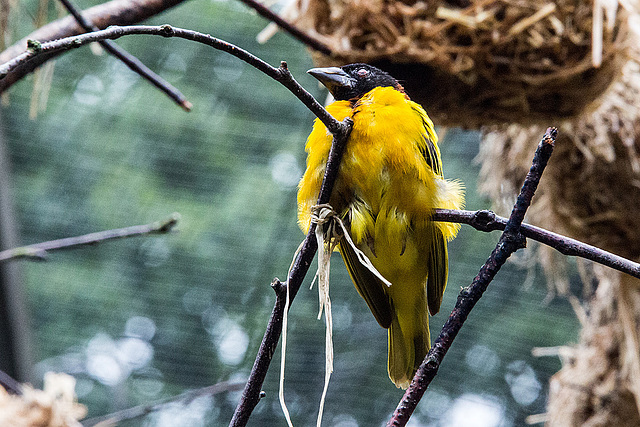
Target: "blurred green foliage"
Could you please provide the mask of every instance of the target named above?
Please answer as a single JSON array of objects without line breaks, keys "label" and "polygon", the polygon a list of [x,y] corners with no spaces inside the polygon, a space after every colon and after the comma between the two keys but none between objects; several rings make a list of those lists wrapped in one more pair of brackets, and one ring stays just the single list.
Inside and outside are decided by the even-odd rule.
[{"label": "blurred green foliage", "polygon": [[[283,87],[236,59],[207,47],[181,40],[136,36],[121,39],[117,42],[182,90],[195,107],[190,114],[183,111],[109,55],[95,56],[86,48],[63,55],[57,61],[47,110],[35,120],[28,120],[31,84],[28,78],[10,90],[10,105],[2,109],[2,129],[9,141],[22,240],[25,244],[162,219],[177,210],[183,217],[177,234],[120,241],[52,255],[49,263],[23,263],[40,377],[46,370],[67,371],[78,378],[77,393],[92,417],[223,381],[246,381],[275,298],[268,284],[275,275],[284,278],[292,256],[303,236],[296,225],[295,190],[304,165],[304,143],[314,117]],[[502,270],[467,321],[415,415],[412,426],[521,426],[527,415],[544,412],[549,377],[561,367],[557,358],[532,358],[532,347],[565,345],[576,339],[578,324],[566,300],[558,298],[545,305],[546,287],[539,270],[525,287],[528,272],[510,263]],[[335,367],[325,409],[325,425],[378,426],[384,423],[403,394],[386,377],[386,336],[353,288],[338,255],[333,262],[331,295],[334,306]],[[266,23],[238,2],[194,0],[151,20],[210,33],[247,49],[274,65],[285,59],[296,78],[323,101],[325,94],[305,71],[314,65],[304,47],[281,33],[262,46],[254,38]],[[314,425],[324,377],[324,322],[317,320],[317,295],[303,287],[291,310],[287,361],[286,396],[295,425]],[[436,336],[453,306],[459,288],[469,284],[499,238],[464,227],[450,247],[451,274],[441,313],[432,318],[432,336]],[[225,393],[168,409],[124,425],[224,425],[230,418],[240,393]],[[450,130],[441,145],[446,177],[460,179],[466,184],[468,209],[489,208],[488,203],[476,193],[478,133]],[[250,425],[284,425],[276,394],[280,353],[276,354],[264,386],[267,394],[257,408]]]}]

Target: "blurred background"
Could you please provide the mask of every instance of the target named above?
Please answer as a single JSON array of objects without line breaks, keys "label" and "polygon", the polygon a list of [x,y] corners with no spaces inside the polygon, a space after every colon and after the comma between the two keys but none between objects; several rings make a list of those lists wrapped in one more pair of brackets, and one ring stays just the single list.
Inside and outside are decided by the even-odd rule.
[{"label": "blurred background", "polygon": [[[191,113],[183,111],[113,57],[83,48],[57,58],[45,109],[33,116],[31,76],[13,87],[0,108],[0,140],[11,177],[0,184],[13,192],[14,220],[4,226],[17,230],[20,245],[160,220],[178,211],[181,215],[177,233],[116,241],[71,251],[51,253],[48,262],[12,261],[11,268],[19,270],[12,280],[25,293],[24,331],[30,352],[17,355],[27,367],[24,380],[40,386],[45,371],[67,372],[77,379],[76,391],[90,418],[221,382],[243,383],[248,376],[275,299],[269,284],[274,277],[285,278],[292,256],[303,237],[296,223],[295,193],[305,162],[304,144],[314,117],[291,93],[261,73],[226,54],[186,40],[131,36],[117,42],[180,89],[194,105]],[[502,269],[470,316],[411,421],[410,426],[522,426],[527,416],[545,412],[549,377],[562,367],[557,357],[532,357],[532,348],[560,346],[577,342],[579,324],[566,298],[548,298],[544,275],[528,261],[526,249]],[[325,425],[347,427],[384,425],[403,394],[386,377],[387,338],[352,285],[339,256],[333,257],[330,291],[334,309],[335,369],[326,399]],[[322,101],[327,94],[305,71],[315,65],[303,45],[281,32],[262,46],[254,38],[267,23],[237,1],[193,0],[148,21],[206,32],[242,47],[274,65],[285,59],[296,79]],[[324,379],[324,321],[317,321],[317,290],[303,286],[290,311],[285,395],[295,425],[314,425]],[[450,279],[441,310],[431,321],[431,333],[435,338],[453,307],[459,288],[470,283],[500,237],[464,227],[450,246]],[[241,392],[228,392],[172,405],[121,425],[142,426],[210,426],[227,424]],[[491,204],[476,192],[479,133],[456,129],[439,129],[445,176],[465,182],[468,209],[488,209]],[[280,354],[278,348],[263,387],[266,394],[254,412],[249,425],[285,425],[277,397]],[[22,1],[13,18],[18,24],[16,39],[32,31],[37,2]],[[570,267],[570,284],[581,292],[575,268]]]}]

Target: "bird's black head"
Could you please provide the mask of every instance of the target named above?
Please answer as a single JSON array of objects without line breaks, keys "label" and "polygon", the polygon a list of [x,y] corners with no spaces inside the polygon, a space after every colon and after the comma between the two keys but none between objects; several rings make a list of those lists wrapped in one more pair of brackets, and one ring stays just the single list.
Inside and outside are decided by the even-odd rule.
[{"label": "bird's black head", "polygon": [[387,73],[377,68],[367,64],[359,63],[346,65],[341,67],[313,68],[307,71],[325,86],[326,86],[333,96],[335,100],[347,100],[358,99],[371,90],[377,87],[393,87],[398,90],[403,91],[402,87],[397,80]]}]

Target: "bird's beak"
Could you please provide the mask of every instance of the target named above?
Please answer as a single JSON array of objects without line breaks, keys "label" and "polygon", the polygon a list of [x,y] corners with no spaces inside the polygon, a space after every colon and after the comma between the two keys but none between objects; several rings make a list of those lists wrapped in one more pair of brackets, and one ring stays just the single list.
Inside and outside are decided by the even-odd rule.
[{"label": "bird's beak", "polygon": [[325,68],[314,68],[307,71],[307,72],[321,82],[331,93],[335,95],[335,90],[339,88],[350,88],[354,86],[357,81],[339,67],[327,67]]}]

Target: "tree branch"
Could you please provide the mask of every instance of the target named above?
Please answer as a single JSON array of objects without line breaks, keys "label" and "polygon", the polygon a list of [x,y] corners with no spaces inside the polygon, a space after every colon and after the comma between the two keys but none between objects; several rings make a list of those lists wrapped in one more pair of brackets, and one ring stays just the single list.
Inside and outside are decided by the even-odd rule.
[{"label": "tree branch", "polygon": [[272,357],[276,349],[282,329],[284,311],[286,300],[286,285],[275,278],[271,284],[276,294],[276,301],[269,320],[248,380],[244,388],[243,393],[234,413],[230,426],[245,426],[253,410],[262,397],[261,391],[262,385],[266,376]]},{"label": "tree branch", "polygon": [[330,47],[286,21],[280,16],[272,11],[268,8],[255,0],[240,0],[263,17],[277,25],[283,30],[289,33],[293,37],[301,42],[310,48],[315,50],[325,55],[331,55],[332,51]]},{"label": "tree branch", "polygon": [[[99,42],[103,48],[114,56],[119,59],[133,71],[141,76],[167,95],[186,111],[190,111],[192,105],[180,91],[153,71],[147,67],[138,59],[110,40],[104,40]],[[59,0],[67,10],[75,19],[82,28],[87,32],[99,31],[99,28],[86,19],[70,0]]]},{"label": "tree branch", "polygon": [[211,396],[225,392],[231,392],[241,390],[244,384],[242,383],[222,382],[214,385],[186,392],[154,403],[142,405],[126,409],[106,415],[85,420],[81,424],[85,427],[91,427],[99,425],[112,426],[118,425],[121,421],[126,421],[142,417],[154,412],[161,410],[167,405],[172,403],[181,402],[186,405],[198,398],[204,396]]},{"label": "tree branch", "polygon": [[[105,28],[111,25],[130,25],[144,20],[180,3],[185,0],[114,0],[95,6],[83,11],[83,16],[99,28]],[[0,53],[0,63],[7,62],[24,51],[27,45],[27,40],[33,39],[45,41],[58,39],[82,33],[82,29],[72,16],[67,16],[41,27]],[[62,53],[60,50],[37,58],[37,59],[14,70],[4,79],[0,81],[0,94],[30,73],[38,66]]]},{"label": "tree branch", "polygon": [[[640,264],[585,243],[535,226],[523,223],[520,229],[521,235],[551,247],[557,250],[564,255],[580,257],[609,267],[640,279]],[[498,230],[504,230],[508,220],[495,214],[494,212],[487,210],[470,211],[460,210],[436,209],[432,217],[433,221],[440,221],[467,224],[480,231],[488,232]]]},{"label": "tree branch", "polygon": [[23,392],[23,387],[20,383],[5,372],[0,370],[0,386],[4,388],[8,393],[16,395],[21,395]]},{"label": "tree branch", "polygon": [[469,314],[499,270],[513,252],[525,246],[525,239],[520,229],[524,216],[539,182],[542,173],[552,153],[557,133],[556,128],[548,128],[536,151],[531,168],[525,179],[523,186],[508,221],[496,247],[469,287],[462,289],[452,312],[435,342],[420,366],[410,385],[396,409],[387,426],[399,427],[405,426],[420,400],[435,376],[444,357]]},{"label": "tree branch", "polygon": [[282,62],[279,68],[274,67],[249,52],[223,40],[199,32],[173,27],[169,25],[159,26],[127,26],[123,27],[113,26],[103,30],[60,39],[42,43],[35,40],[29,40],[27,50],[8,61],[0,65],[0,90],[3,81],[14,71],[34,61],[38,62],[38,58],[63,51],[77,48],[90,43],[108,39],[115,39],[128,35],[156,35],[166,37],[176,37],[198,42],[228,53],[247,63],[282,84],[307,106],[325,125],[330,132],[335,135],[345,132],[345,126],[332,117],[312,95],[297,83],[289,71],[286,62]]},{"label": "tree branch", "polygon": [[46,260],[49,251],[77,248],[81,246],[91,245],[110,240],[153,234],[162,234],[167,233],[172,230],[179,220],[179,214],[175,213],[169,218],[149,224],[128,227],[103,231],[74,237],[64,238],[11,249],[0,252],[0,262],[15,259],[24,258],[40,260]]},{"label": "tree branch", "polygon": [[[316,223],[312,223],[298,255],[289,273],[287,285],[283,285],[277,278],[271,283],[277,295],[276,302],[250,375],[240,401],[235,411],[229,426],[234,427],[246,426],[252,412],[260,399],[260,391],[282,331],[283,314],[285,307],[286,286],[289,286],[290,305],[295,297],[318,249],[318,245],[315,236]],[[343,123],[343,131],[334,135],[317,204],[328,203],[339,169],[340,162],[351,130],[352,122],[347,118]]]}]

